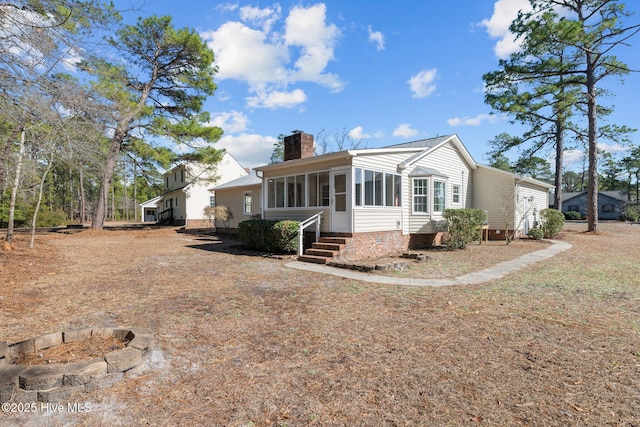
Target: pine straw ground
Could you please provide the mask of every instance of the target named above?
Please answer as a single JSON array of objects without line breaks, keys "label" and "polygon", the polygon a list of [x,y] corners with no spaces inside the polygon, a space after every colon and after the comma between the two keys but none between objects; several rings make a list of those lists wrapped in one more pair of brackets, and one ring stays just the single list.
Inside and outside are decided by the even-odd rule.
[{"label": "pine straw ground", "polygon": [[[307,426],[640,426],[640,285],[638,259],[640,225],[601,224],[599,233],[584,233],[585,224],[567,225],[560,238],[574,245],[571,250],[498,281],[479,285],[427,288],[377,285],[286,268],[286,261],[243,253],[213,237],[178,233],[176,229],[95,232],[88,230],[72,235],[38,235],[36,248],[29,250],[20,235],[14,252],[0,251],[0,339],[13,342],[64,329],[116,325],[152,328],[158,347],[147,370],[107,388],[75,394],[68,402],[90,403],[90,413],[37,414],[0,414],[0,425],[93,426]],[[520,241],[507,248],[502,242],[451,253],[436,252],[428,263],[447,266],[435,275],[457,275],[453,265],[466,269],[498,262],[518,252],[543,248],[544,242]],[[428,275],[423,264],[414,274]]]}]

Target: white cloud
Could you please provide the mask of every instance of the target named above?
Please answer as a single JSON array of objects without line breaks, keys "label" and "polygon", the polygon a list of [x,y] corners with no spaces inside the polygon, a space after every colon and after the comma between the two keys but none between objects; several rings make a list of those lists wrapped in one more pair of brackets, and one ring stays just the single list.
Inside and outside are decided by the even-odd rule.
[{"label": "white cloud", "polygon": [[232,12],[238,9],[238,7],[239,7],[237,3],[223,3],[214,7],[215,10],[219,10],[221,12]]},{"label": "white cloud", "polygon": [[213,113],[213,118],[210,123],[210,125],[220,127],[225,133],[225,134],[241,132],[246,130],[249,120],[247,116],[241,112],[233,110],[229,112],[217,113]]},{"label": "white cloud", "polygon": [[410,138],[416,136],[419,132],[416,130],[411,128],[411,125],[407,123],[404,123],[399,125],[395,128],[393,132],[393,136],[406,138]]},{"label": "white cloud", "polygon": [[580,150],[566,150],[563,154],[563,159],[564,165],[562,166],[568,167],[582,164],[584,157],[584,152]]},{"label": "white cloud", "polygon": [[268,34],[262,31],[253,29],[239,22],[232,21],[224,24],[215,31],[203,33],[204,38],[210,40],[209,45],[215,52],[215,63],[218,67],[219,71],[216,77],[218,81],[226,79],[234,79],[247,82],[251,88],[267,83],[286,81],[288,73],[284,65],[288,59],[288,52],[286,46],[268,41]]},{"label": "white cloud", "polygon": [[371,26],[369,25],[368,27],[369,41],[374,42],[378,51],[384,50],[385,46],[385,41],[384,36],[381,32],[377,31],[373,31]]},{"label": "white cloud", "polygon": [[490,123],[495,123],[497,120],[497,116],[493,114],[480,114],[474,117],[466,116],[461,118],[459,117],[455,117],[446,121],[451,126],[455,127],[460,126],[478,126],[486,121]]},{"label": "white cloud", "polygon": [[[341,32],[335,25],[326,22],[326,6],[320,3],[309,7],[296,6],[291,9],[283,24],[279,30],[274,29],[281,20],[281,7],[277,5],[270,8],[246,7],[239,8],[239,15],[243,22],[229,21],[214,30],[206,31],[201,34],[215,53],[215,63],[219,69],[216,80],[233,79],[246,82],[254,96],[247,98],[252,107],[278,108],[279,103],[259,102],[264,99],[281,98],[285,94],[295,97],[295,102],[299,102],[303,93],[300,89],[287,90],[289,85],[305,82],[311,82],[328,88],[334,92],[342,90],[345,84],[338,75],[326,72],[329,62],[335,59],[334,50]],[[291,108],[291,102],[283,102],[282,107]]]},{"label": "white cloud", "polygon": [[628,148],[618,144],[614,144],[612,145],[604,143],[598,143],[597,145],[599,150],[605,151],[612,154],[620,153],[629,151],[628,150]]},{"label": "white cloud", "polygon": [[273,151],[274,145],[278,140],[273,137],[254,134],[246,134],[244,133],[236,136],[223,136],[215,145],[216,148],[224,148],[244,167],[252,168],[267,164]]},{"label": "white cloud", "polygon": [[256,96],[248,97],[247,100],[248,107],[259,108],[267,108],[271,109],[284,108],[293,108],[305,102],[307,98],[306,94],[301,89],[296,89],[290,92],[282,91],[258,91]]},{"label": "white cloud", "polygon": [[489,35],[493,38],[499,39],[494,47],[494,52],[498,58],[507,58],[510,54],[518,51],[520,44],[509,30],[510,25],[516,18],[519,11],[527,12],[532,10],[528,0],[497,0],[494,4],[494,11],[492,16],[488,19],[481,21],[480,25],[484,27]]},{"label": "white cloud", "polygon": [[264,8],[262,9],[258,7],[248,6],[244,6],[240,8],[240,18],[244,21],[261,27],[263,31],[268,32],[270,31],[275,22],[281,18],[281,8],[279,4],[275,4],[273,8]]},{"label": "white cloud", "polygon": [[424,98],[429,96],[436,90],[436,86],[434,82],[438,71],[434,68],[431,69],[422,71],[417,74],[413,76],[409,79],[408,83],[412,92],[412,97],[417,98]]},{"label": "white cloud", "polygon": [[298,5],[291,10],[286,20],[286,27],[284,39],[288,46],[301,47],[301,54],[295,64],[296,70],[291,77],[293,81],[310,81],[329,87],[335,91],[341,90],[344,85],[336,75],[322,73],[330,60],[334,59],[334,48],[340,35],[338,28],[333,24],[326,24],[326,5],[320,3],[307,8]]},{"label": "white cloud", "polygon": [[362,126],[357,126],[349,131],[348,134],[349,137],[356,141],[360,141],[364,139],[368,139],[372,136],[366,133],[365,133]]}]

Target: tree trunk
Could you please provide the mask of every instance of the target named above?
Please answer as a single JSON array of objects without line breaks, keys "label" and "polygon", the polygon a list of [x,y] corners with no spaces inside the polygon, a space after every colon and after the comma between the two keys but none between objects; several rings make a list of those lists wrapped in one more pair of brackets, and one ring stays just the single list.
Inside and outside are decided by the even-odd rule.
[{"label": "tree trunk", "polygon": [[134,161],[133,168],[133,197],[134,217],[134,221],[137,222],[138,220],[138,214],[137,193],[137,182],[136,178],[137,170],[137,165]]},{"label": "tree trunk", "polygon": [[79,168],[79,182],[80,204],[80,224],[84,224],[86,220],[86,203],[84,185],[84,175],[82,165]]},{"label": "tree trunk", "polygon": [[41,179],[39,188],[37,201],[32,218],[31,234],[29,246],[31,248],[33,248],[35,244],[35,233],[37,220],[37,216],[39,212],[40,207],[44,190],[46,179],[52,166],[53,160],[53,149],[50,154],[49,161]]},{"label": "tree trunk", "polygon": [[9,158],[13,144],[18,135],[19,130],[14,130],[4,142],[0,155],[0,195],[2,194],[7,176],[6,170]]},{"label": "tree trunk", "polygon": [[92,217],[92,221],[91,228],[103,230],[104,222],[107,216],[107,202],[117,161],[122,145],[124,137],[124,133],[121,131],[117,131],[114,135],[111,141],[111,145],[102,174],[98,199]]},{"label": "tree trunk", "polygon": [[587,70],[586,74],[587,86],[588,118],[588,157],[589,161],[588,170],[588,176],[589,180],[588,185],[587,208],[587,221],[588,231],[596,231],[598,222],[598,175],[597,168],[598,158],[597,135],[597,117],[595,67],[591,54],[587,52],[586,56]]},{"label": "tree trunk", "polygon": [[14,230],[14,222],[15,208],[17,195],[19,188],[20,178],[24,154],[25,154],[25,132],[22,128],[20,140],[20,145],[14,180],[12,188],[9,211],[8,222],[7,234],[6,241],[11,242],[13,238]]},{"label": "tree trunk", "polygon": [[558,118],[556,122],[556,129],[555,142],[556,148],[555,171],[555,182],[554,209],[561,211],[562,209],[562,187],[563,165],[563,155],[564,151],[563,136],[564,131],[563,126],[562,119]]}]

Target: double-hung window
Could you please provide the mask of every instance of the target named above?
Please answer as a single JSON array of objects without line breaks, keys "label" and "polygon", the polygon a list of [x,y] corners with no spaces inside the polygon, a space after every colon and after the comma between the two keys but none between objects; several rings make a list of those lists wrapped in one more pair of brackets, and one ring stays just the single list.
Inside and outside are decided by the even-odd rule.
[{"label": "double-hung window", "polygon": [[413,213],[427,213],[430,211],[428,210],[429,180],[426,178],[414,178],[413,181]]},{"label": "double-hung window", "polygon": [[444,181],[434,181],[433,200],[433,212],[440,212],[444,211],[445,207],[446,194],[445,190],[446,186]]}]

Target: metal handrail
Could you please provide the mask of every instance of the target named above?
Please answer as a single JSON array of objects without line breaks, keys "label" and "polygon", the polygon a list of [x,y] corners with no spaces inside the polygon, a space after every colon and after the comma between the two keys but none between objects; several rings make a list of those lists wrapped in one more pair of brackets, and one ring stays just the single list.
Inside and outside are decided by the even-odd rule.
[{"label": "metal handrail", "polygon": [[316,243],[320,237],[320,227],[321,219],[323,215],[323,211],[321,211],[303,221],[299,223],[298,237],[298,256],[302,256],[304,251],[303,244],[303,233],[305,229],[315,222],[316,226]]}]

